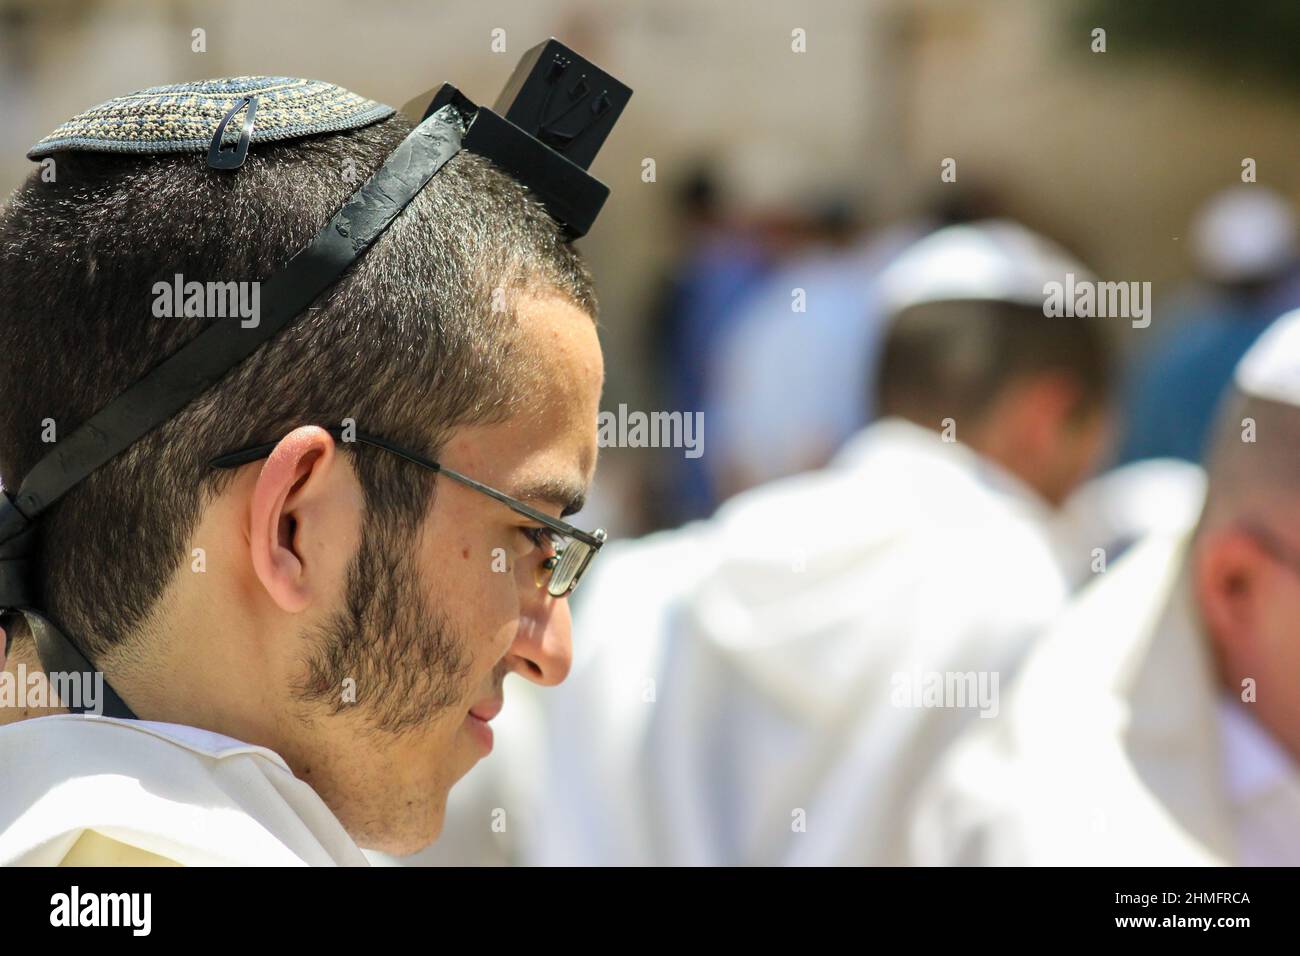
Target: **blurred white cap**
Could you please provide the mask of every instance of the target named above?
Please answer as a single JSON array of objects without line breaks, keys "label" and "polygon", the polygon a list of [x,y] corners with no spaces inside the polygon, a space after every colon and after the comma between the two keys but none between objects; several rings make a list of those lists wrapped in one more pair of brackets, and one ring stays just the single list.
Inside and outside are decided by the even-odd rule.
[{"label": "blurred white cap", "polygon": [[1058,245],[1010,220],[989,220],[943,228],[920,240],[899,256],[882,274],[880,281],[884,307],[889,314],[895,314],[908,307],[929,302],[972,300],[1007,302],[1041,307],[1045,299],[1044,285],[1054,281],[1064,283],[1067,273],[1073,273],[1076,281],[1092,278],[1084,266]]},{"label": "blurred white cap", "polygon": [[1239,281],[1267,277],[1285,266],[1295,255],[1297,226],[1292,208],[1281,196],[1264,186],[1243,184],[1221,191],[1205,203],[1194,218],[1191,229],[1193,248],[1198,266],[1207,277],[1220,281]]},{"label": "blurred white cap", "polygon": [[1300,407],[1300,308],[1286,313],[1274,321],[1237,364],[1234,377],[1236,388],[1243,393],[1255,397]]}]

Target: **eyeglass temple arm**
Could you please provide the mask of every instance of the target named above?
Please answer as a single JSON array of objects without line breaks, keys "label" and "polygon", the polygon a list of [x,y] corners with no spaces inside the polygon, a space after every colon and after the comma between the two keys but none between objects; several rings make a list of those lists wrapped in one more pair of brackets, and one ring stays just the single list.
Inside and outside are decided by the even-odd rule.
[{"label": "eyeglass temple arm", "polygon": [[[604,542],[603,537],[590,534],[563,521],[550,516],[467,476],[391,444],[380,438],[356,430],[351,437],[357,442],[379,448],[419,466],[438,473],[483,493],[557,532],[581,541],[594,549],[599,549]],[[279,442],[268,442],[256,446],[222,455],[211,460],[210,465],[215,468],[228,469],[251,463],[269,455]],[[344,429],[338,425],[324,428],[335,440],[342,440]]]}]

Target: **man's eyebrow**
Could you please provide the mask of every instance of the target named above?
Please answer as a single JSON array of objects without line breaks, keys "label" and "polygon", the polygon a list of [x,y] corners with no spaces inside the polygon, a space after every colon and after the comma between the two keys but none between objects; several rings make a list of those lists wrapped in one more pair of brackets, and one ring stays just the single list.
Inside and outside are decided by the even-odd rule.
[{"label": "man's eyebrow", "polygon": [[560,516],[565,517],[581,510],[584,505],[586,496],[586,486],[570,479],[555,477],[547,477],[521,483],[510,492],[511,496],[528,503],[539,502],[556,506],[560,509]]}]

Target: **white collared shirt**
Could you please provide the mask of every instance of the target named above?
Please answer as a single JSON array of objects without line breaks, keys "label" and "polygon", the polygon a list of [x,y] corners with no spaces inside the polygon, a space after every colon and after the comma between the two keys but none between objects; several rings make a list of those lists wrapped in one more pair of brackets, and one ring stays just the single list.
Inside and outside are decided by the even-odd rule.
[{"label": "white collared shirt", "polygon": [[0,728],[0,767],[4,767],[4,785],[0,787],[0,865],[368,865],[366,859],[325,802],[273,751],[201,729],[164,723],[62,713],[22,720]]},{"label": "white collared shirt", "polygon": [[1300,770],[1293,759],[1248,710],[1248,705],[1240,704],[1230,696],[1224,696],[1219,705],[1219,720],[1222,737],[1225,780],[1239,848],[1239,861],[1242,865],[1265,866],[1300,866]]}]

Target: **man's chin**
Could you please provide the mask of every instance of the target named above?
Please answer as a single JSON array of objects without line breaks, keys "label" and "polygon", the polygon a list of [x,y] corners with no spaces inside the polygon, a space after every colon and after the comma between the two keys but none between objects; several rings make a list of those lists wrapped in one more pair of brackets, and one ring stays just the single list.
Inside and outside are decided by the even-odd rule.
[{"label": "man's chin", "polygon": [[410,801],[401,809],[390,813],[381,821],[381,825],[361,834],[351,834],[360,847],[393,856],[410,856],[433,843],[442,835],[442,829],[447,817],[447,792],[440,787],[431,787],[420,795],[436,790],[440,791],[433,803],[425,803],[420,813],[415,813],[415,801]]},{"label": "man's chin", "polygon": [[463,740],[441,749],[430,746],[428,750],[439,754],[435,761],[424,768],[425,774],[417,780],[409,778],[393,782],[391,789],[386,787],[383,808],[367,804],[362,827],[354,828],[349,820],[341,818],[358,846],[392,856],[407,856],[424,850],[439,839],[445,825],[449,791],[461,782],[482,757],[464,745]]},{"label": "man's chin", "polygon": [[408,856],[417,853],[433,844],[440,837],[445,821],[446,798],[445,794],[426,825],[414,826],[404,832],[394,832],[382,834],[373,834],[363,840],[359,838],[358,843],[366,849],[400,857]]}]

